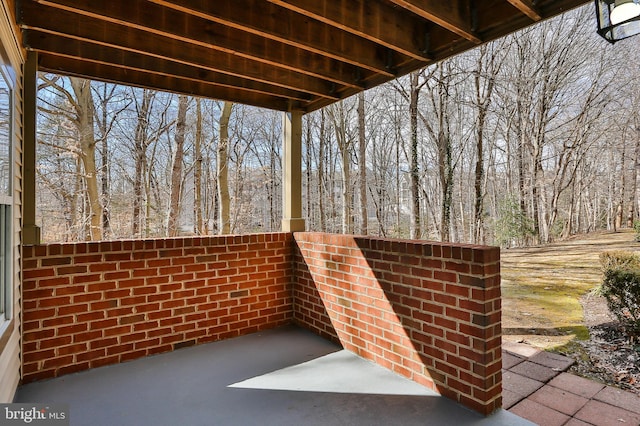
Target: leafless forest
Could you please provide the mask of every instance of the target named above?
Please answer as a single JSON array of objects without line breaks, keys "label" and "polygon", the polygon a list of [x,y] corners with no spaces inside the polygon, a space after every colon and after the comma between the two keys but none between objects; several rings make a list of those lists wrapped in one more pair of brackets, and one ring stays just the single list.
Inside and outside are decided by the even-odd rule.
[{"label": "leafless forest", "polygon": [[[596,35],[591,6],[548,21],[305,116],[303,126],[303,204],[309,230],[493,244],[505,247],[543,243],[578,233],[629,226],[638,215],[638,168],[640,153],[640,57],[637,40],[630,39],[611,46]],[[239,105],[41,73],[39,82],[37,195],[38,221],[45,242],[277,231],[281,225],[281,113]]]}]

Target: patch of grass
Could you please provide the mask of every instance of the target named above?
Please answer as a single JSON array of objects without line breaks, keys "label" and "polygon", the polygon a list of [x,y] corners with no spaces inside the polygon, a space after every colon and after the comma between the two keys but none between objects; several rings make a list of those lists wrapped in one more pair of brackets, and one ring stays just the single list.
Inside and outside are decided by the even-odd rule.
[{"label": "patch of grass", "polygon": [[574,335],[576,340],[582,341],[589,340],[590,336],[589,329],[583,325],[578,326],[568,327],[563,327],[558,330],[565,333]]},{"label": "patch of grass", "polygon": [[601,283],[602,275],[598,258],[602,251],[629,247],[630,243],[635,244],[631,233],[604,233],[585,236],[568,241],[545,246],[526,249],[503,250],[501,267],[503,306],[503,328],[510,339],[520,339],[525,340],[538,347],[556,347],[560,351],[571,349],[571,340],[588,339],[589,333],[585,325],[583,309],[579,299]]},{"label": "patch of grass", "polygon": [[583,325],[584,321],[582,307],[579,301],[580,297],[591,289],[592,285],[577,285],[573,283],[567,283],[559,284],[549,280],[538,280],[534,284],[530,278],[527,284],[510,283],[504,284],[502,290],[504,300],[512,302],[506,306],[532,317],[530,321],[535,326],[543,325],[549,327],[559,328],[566,327],[577,327]]},{"label": "patch of grass", "polygon": [[589,356],[587,352],[583,346],[576,340],[572,340],[567,343],[563,345],[547,348],[548,351],[551,352],[566,356],[570,356],[572,358],[586,362],[590,361],[589,360]]},{"label": "patch of grass", "polygon": [[589,361],[589,356],[586,350],[578,341],[587,341],[590,337],[589,329],[585,326],[578,326],[576,327],[568,327],[564,328],[567,334],[573,335],[573,339],[564,344],[547,348],[548,351],[571,357],[575,359],[579,359],[583,361]]}]

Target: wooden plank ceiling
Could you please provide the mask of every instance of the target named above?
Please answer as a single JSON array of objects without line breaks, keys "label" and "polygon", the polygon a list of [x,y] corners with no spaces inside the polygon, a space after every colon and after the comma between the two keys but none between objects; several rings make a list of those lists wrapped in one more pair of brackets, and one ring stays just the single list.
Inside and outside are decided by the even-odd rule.
[{"label": "wooden plank ceiling", "polygon": [[309,112],[432,63],[588,2],[583,0],[205,0],[17,0],[16,19],[21,29],[25,48],[38,52],[38,62],[40,70],[237,102],[280,110],[296,109]]}]

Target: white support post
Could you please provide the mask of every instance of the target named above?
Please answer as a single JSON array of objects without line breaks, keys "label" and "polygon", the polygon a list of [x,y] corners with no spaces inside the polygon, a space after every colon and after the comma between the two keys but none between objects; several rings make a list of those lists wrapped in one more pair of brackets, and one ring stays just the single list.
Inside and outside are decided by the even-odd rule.
[{"label": "white support post", "polygon": [[36,111],[37,89],[37,53],[32,51],[28,51],[24,67],[23,108],[24,113],[23,128],[23,174],[22,203],[23,231],[23,244],[40,244],[40,229],[36,224]]},{"label": "white support post", "polygon": [[305,221],[302,217],[302,111],[292,111],[283,114],[283,163],[282,167],[283,171],[283,209],[282,232],[292,232],[305,231]]}]

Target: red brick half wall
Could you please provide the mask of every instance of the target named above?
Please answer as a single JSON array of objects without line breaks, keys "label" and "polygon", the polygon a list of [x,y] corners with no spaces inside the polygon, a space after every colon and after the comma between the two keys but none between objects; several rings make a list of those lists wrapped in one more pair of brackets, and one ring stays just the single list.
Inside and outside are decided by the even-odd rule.
[{"label": "red brick half wall", "polygon": [[23,381],[27,382],[104,365],[116,363],[199,343],[237,336],[289,323],[292,317],[292,302],[290,282],[292,235],[283,233],[252,235],[39,245],[24,247],[23,286]]},{"label": "red brick half wall", "polygon": [[488,414],[501,407],[501,307],[499,248],[410,241],[386,240],[375,238],[315,233],[295,233],[294,274],[294,318],[296,322],[342,344],[344,348],[424,385],[481,413]]}]

